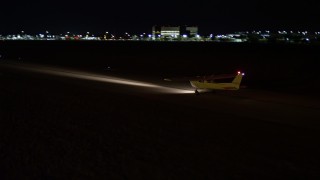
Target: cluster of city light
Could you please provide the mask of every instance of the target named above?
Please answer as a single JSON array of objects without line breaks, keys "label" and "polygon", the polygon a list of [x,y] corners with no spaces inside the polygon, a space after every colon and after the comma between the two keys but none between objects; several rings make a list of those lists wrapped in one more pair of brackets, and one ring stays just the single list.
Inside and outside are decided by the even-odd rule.
[{"label": "cluster of city light", "polygon": [[[217,35],[214,37],[214,41],[221,42],[245,42],[249,41],[250,42],[277,42],[298,43],[312,43],[310,42],[320,43],[320,33],[316,32],[312,33],[307,31],[283,31],[285,30],[272,32],[267,30],[268,31],[254,31],[250,32],[248,31],[244,32],[240,32],[232,34],[225,34]],[[213,37],[212,34],[211,37]]]},{"label": "cluster of city light", "polygon": [[197,34],[193,34],[191,37],[190,34],[183,34],[176,29],[167,29],[161,31],[161,34],[149,34],[145,33],[137,34],[133,34],[126,32],[121,35],[115,35],[111,33],[107,32],[97,35],[87,32],[84,34],[76,34],[69,32],[62,34],[52,34],[48,31],[34,35],[26,34],[25,31],[21,31],[21,33],[8,35],[0,35],[0,40],[80,40],[103,41],[196,41],[201,42],[205,41],[218,42],[250,42],[254,41],[263,42],[273,41],[294,42],[320,42],[320,32],[296,31],[289,31],[281,30],[272,32],[268,30],[264,31],[251,31],[239,32],[228,34],[212,34],[204,36]]}]

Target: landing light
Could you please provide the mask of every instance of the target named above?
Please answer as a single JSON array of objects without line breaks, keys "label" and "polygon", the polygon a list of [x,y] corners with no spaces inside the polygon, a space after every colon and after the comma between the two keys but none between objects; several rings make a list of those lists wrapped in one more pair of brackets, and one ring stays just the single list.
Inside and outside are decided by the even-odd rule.
[{"label": "landing light", "polygon": [[191,90],[187,90],[171,87],[161,86],[163,85],[139,81],[122,78],[101,75],[92,73],[88,73],[79,71],[73,71],[65,69],[49,69],[49,67],[36,67],[29,66],[31,67],[25,66],[27,67],[19,67],[19,68],[45,74],[54,75],[58,76],[74,78],[86,80],[93,81],[110,83],[124,85],[141,87],[146,88],[150,88],[145,90],[140,92],[144,92],[159,93],[170,94],[192,94],[195,92]]}]

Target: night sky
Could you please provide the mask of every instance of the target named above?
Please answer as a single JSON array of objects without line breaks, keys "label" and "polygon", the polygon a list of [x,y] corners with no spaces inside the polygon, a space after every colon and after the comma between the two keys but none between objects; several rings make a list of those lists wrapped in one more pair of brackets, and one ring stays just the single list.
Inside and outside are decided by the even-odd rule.
[{"label": "night sky", "polygon": [[53,33],[64,33],[68,31],[76,33],[82,33],[86,32],[101,33],[107,31],[115,33],[120,33],[127,32],[134,33],[151,32],[152,25],[197,25],[201,34],[230,32],[252,30],[299,30],[320,31],[320,13],[318,3],[314,0],[304,0],[297,3],[293,1],[257,0],[236,1],[228,0],[207,0],[187,1],[177,0],[173,1],[169,0],[155,1],[138,0],[134,1],[104,1],[92,0],[85,3],[73,0],[67,1],[58,0],[54,1],[43,1],[31,0],[21,2],[7,1],[1,2],[0,20],[0,33],[4,34],[9,33],[16,33],[23,30],[27,33],[42,33],[47,30]]}]

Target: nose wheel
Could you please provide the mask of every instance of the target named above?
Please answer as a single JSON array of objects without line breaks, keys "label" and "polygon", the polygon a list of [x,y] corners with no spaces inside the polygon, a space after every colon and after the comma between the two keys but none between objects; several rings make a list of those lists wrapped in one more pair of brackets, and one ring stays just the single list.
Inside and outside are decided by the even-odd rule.
[{"label": "nose wheel", "polygon": [[200,94],[198,90],[196,88],[195,93],[197,95],[199,95]]}]

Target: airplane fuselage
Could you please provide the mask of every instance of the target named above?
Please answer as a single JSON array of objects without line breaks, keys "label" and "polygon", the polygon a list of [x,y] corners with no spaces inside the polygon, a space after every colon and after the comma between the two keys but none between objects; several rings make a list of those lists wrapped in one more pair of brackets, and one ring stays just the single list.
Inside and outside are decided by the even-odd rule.
[{"label": "airplane fuselage", "polygon": [[242,79],[242,77],[244,74],[245,73],[238,72],[238,73],[235,77],[232,82],[228,83],[218,83],[206,80],[190,80],[190,84],[195,88],[197,93],[197,89],[201,89],[216,90],[237,90],[240,88],[240,84]]},{"label": "airplane fuselage", "polygon": [[194,81],[190,81],[190,83],[194,88],[199,89],[204,89],[221,90],[238,90],[239,88],[239,84],[233,83],[220,83],[204,82]]}]

